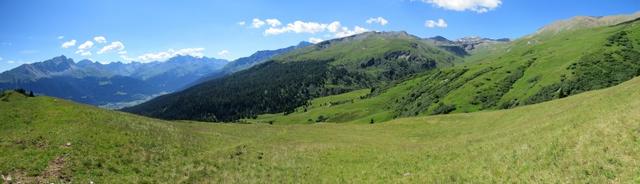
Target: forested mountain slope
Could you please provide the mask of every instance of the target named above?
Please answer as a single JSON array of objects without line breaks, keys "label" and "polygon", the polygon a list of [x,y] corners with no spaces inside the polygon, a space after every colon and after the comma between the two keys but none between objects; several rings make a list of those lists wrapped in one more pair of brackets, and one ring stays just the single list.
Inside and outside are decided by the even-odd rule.
[{"label": "forested mountain slope", "polygon": [[258,51],[251,55],[246,57],[239,58],[226,64],[221,70],[218,70],[202,78],[186,87],[190,87],[206,81],[223,77],[239,71],[247,69],[270,60],[272,58],[301,48],[306,47],[313,44],[308,42],[301,42],[297,45],[287,47],[274,50],[264,50]]},{"label": "forested mountain slope", "polygon": [[414,74],[440,67],[451,66],[460,61],[460,58],[421,39],[403,32],[370,32],[344,38],[322,42],[312,46],[305,47],[277,57],[265,63],[220,79],[205,82],[180,92],[159,97],[146,103],[133,107],[125,109],[126,111],[149,116],[167,119],[187,119],[209,121],[231,121],[243,118],[250,118],[262,113],[292,112],[295,108],[306,104],[312,98],[342,93],[358,89],[387,85],[397,81],[406,79]]}]

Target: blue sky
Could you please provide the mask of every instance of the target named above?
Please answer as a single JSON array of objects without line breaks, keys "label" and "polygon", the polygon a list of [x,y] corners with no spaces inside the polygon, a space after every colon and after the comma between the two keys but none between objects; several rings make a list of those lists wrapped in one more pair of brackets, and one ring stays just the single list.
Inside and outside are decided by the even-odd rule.
[{"label": "blue sky", "polygon": [[187,54],[229,59],[247,56],[258,50],[275,49],[297,44],[301,41],[324,40],[369,30],[382,31],[405,31],[421,37],[429,37],[440,35],[453,39],[471,35],[494,38],[517,38],[533,32],[540,27],[557,20],[579,15],[590,15],[597,16],[619,14],[629,14],[640,10],[640,1],[636,0],[436,0],[330,0],[315,1],[285,0],[272,1],[262,0],[171,1],[167,0],[119,0],[97,1],[57,0],[0,0],[0,72],[23,64],[45,60],[63,54],[76,60],[90,59],[102,62],[123,61],[143,61],[162,60],[177,54]]}]

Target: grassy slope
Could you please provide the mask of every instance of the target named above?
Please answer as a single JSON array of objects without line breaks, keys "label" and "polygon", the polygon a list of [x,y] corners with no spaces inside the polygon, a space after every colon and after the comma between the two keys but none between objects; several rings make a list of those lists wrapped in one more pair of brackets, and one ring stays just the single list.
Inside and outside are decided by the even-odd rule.
[{"label": "grassy slope", "polygon": [[310,106],[306,107],[307,111],[306,113],[303,107],[296,109],[297,113],[293,113],[285,116],[281,113],[277,114],[268,114],[260,115],[258,120],[245,120],[251,122],[263,123],[290,124],[294,124],[302,122],[311,123],[316,123],[319,116],[327,117],[330,118],[324,121],[327,122],[337,122],[352,121],[355,117],[362,116],[368,116],[377,112],[370,108],[376,102],[366,101],[360,98],[369,94],[370,89],[363,89],[342,94],[318,98],[314,99],[310,102]]},{"label": "grassy slope", "polygon": [[448,66],[453,64],[449,62],[456,62],[458,58],[447,52],[438,48],[430,43],[420,41],[420,38],[410,35],[405,32],[369,32],[365,33],[343,38],[331,40],[319,43],[314,46],[302,48],[280,56],[275,57],[274,60],[281,62],[294,62],[314,60],[335,60],[331,63],[336,66],[343,65],[351,65],[355,64],[356,66],[372,58],[384,58],[387,53],[394,51],[405,51],[409,54],[417,56],[417,58],[430,58],[436,61],[439,65]]},{"label": "grassy slope", "polygon": [[369,88],[376,86],[383,86],[407,79],[418,73],[442,67],[447,67],[461,62],[461,58],[439,48],[433,44],[403,32],[368,32],[343,38],[326,41],[310,46],[304,47],[276,57],[265,63],[233,74],[219,79],[207,81],[179,92],[162,96],[139,105],[123,109],[125,111],[157,118],[176,120],[218,121],[225,122],[233,121],[243,118],[251,118],[260,114],[289,112],[300,106],[306,105],[307,101],[314,98]]},{"label": "grassy slope", "polygon": [[[250,122],[265,123],[269,122],[279,124],[315,123],[320,115],[328,119],[324,122],[341,123],[370,123],[372,118],[375,122],[380,122],[392,120],[394,116],[391,104],[398,97],[406,95],[411,87],[417,85],[419,80],[425,78],[423,75],[415,79],[401,83],[372,98],[359,98],[368,94],[371,89],[364,89],[342,94],[318,98],[311,101],[312,107],[305,112],[303,108],[299,108],[293,113],[285,115],[281,113],[277,114],[266,114],[258,116],[256,120],[245,120]],[[337,105],[331,105],[331,102],[345,102]]]},{"label": "grassy slope", "polygon": [[[593,28],[559,33],[552,37],[545,35],[529,37],[517,40],[509,44],[500,44],[478,50],[471,56],[467,58],[464,64],[439,70],[448,73],[463,73],[458,78],[451,78],[456,75],[440,76],[432,71],[426,72],[395,87],[380,95],[354,103],[348,103],[327,108],[321,108],[311,109],[306,112],[302,111],[287,115],[267,115],[259,116],[258,122],[272,121],[279,122],[298,122],[302,119],[316,118],[320,115],[329,116],[328,122],[369,122],[372,117],[377,121],[385,121],[400,116],[413,116],[417,114],[430,114],[436,109],[439,103],[456,105],[455,112],[473,112],[488,109],[500,109],[505,104],[524,105],[529,98],[539,92],[542,88],[560,82],[564,76],[570,78],[573,72],[567,69],[570,65],[579,61],[582,57],[591,53],[598,53],[609,48],[604,47],[608,37],[624,30],[630,33],[629,37],[636,45],[636,51],[640,46],[640,22],[636,22],[619,26]],[[523,66],[522,75],[510,84],[503,87],[504,92],[498,92],[503,84],[505,79],[516,73]],[[476,100],[482,96],[486,96],[488,106]],[[352,118],[343,118],[347,116]]]},{"label": "grassy slope", "polygon": [[493,91],[494,83],[502,80],[507,73],[516,71],[518,67],[522,66],[529,61],[533,61],[530,67],[525,69],[522,77],[513,83],[505,94],[498,99],[497,105],[515,101],[523,105],[524,101],[545,87],[560,82],[563,76],[572,77],[571,71],[567,69],[571,64],[577,62],[584,56],[591,53],[596,53],[608,48],[604,47],[608,37],[623,30],[631,32],[636,44],[640,44],[640,22],[636,21],[630,24],[610,27],[603,27],[563,32],[559,33],[552,37],[548,37],[543,35],[517,40],[503,50],[482,59],[474,58],[466,63],[471,68],[481,68],[492,66],[499,69],[485,74],[469,82],[475,85],[465,85],[449,94],[443,101],[447,103],[456,104],[458,107],[457,112],[465,112],[481,110],[480,106],[469,103],[478,91]]},{"label": "grassy slope", "polygon": [[367,124],[268,125],[264,124],[212,124],[192,122],[169,122],[100,109],[46,97],[27,98],[14,93],[0,100],[0,167],[0,173],[33,181],[37,178],[53,181],[63,178],[82,183],[93,181],[100,183],[133,182],[137,183],[178,182],[368,182],[482,182],[502,183],[506,182],[583,183],[640,182],[640,88],[640,77],[621,85],[540,104],[499,111],[397,119],[390,122],[371,125]]}]

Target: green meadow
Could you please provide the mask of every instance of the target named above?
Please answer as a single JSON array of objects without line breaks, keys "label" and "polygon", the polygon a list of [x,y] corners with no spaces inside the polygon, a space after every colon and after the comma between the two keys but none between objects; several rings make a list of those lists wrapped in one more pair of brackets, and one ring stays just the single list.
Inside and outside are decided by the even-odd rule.
[{"label": "green meadow", "polygon": [[[588,91],[613,86],[640,75],[640,64],[637,60],[640,56],[640,21],[633,21],[623,24],[562,32],[553,35],[539,34],[522,38],[509,43],[501,43],[480,48],[455,66],[445,66],[411,76],[406,80],[374,89],[366,89],[338,95],[319,98],[311,101],[311,106],[297,108],[293,113],[266,114],[244,121],[279,123],[289,124],[305,122],[314,123],[322,116],[323,122],[333,122],[338,123],[349,122],[364,123],[389,121],[396,118],[438,114],[461,113],[506,109],[562,98]],[[369,95],[364,93],[374,91]]]},{"label": "green meadow", "polygon": [[[15,180],[29,183],[38,181],[86,183],[92,181],[98,183],[254,183],[272,182],[285,183],[359,183],[382,182],[405,183],[425,182],[434,183],[621,183],[640,182],[640,91],[640,79],[635,79],[614,87],[585,93],[544,103],[505,110],[459,114],[402,118],[382,123],[322,123],[287,125],[259,123],[255,124],[216,124],[184,121],[170,122],[102,109],[48,97],[29,97],[13,92],[5,93],[0,99],[0,134],[0,173]],[[359,91],[338,97],[343,100],[355,99],[353,104],[360,102],[358,96],[366,94],[370,91]],[[327,108],[321,102],[329,103],[330,99],[317,99],[311,108]]]}]

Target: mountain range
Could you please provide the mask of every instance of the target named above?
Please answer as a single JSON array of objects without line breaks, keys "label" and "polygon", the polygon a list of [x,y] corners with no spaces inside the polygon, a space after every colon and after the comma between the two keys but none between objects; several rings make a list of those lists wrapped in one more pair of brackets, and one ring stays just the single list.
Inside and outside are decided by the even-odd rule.
[{"label": "mountain range", "polygon": [[59,56],[46,61],[23,65],[0,74],[0,89],[22,88],[34,91],[39,94],[64,98],[83,103],[101,106],[116,107],[121,103],[145,99],[160,94],[174,91],[214,71],[222,69],[229,61],[211,58],[186,56],[176,56],[164,62],[141,63],[137,62],[126,63],[116,62],[104,64],[87,60],[82,60],[76,63],[73,59],[63,56]]},{"label": "mountain range", "polygon": [[470,55],[470,53],[478,48],[485,47],[490,47],[495,44],[506,43],[510,42],[510,39],[506,38],[496,39],[487,38],[483,38],[478,36],[473,36],[461,38],[453,41],[448,39],[441,36],[430,37],[424,40],[430,42],[442,48],[461,56],[465,56]]},{"label": "mountain range", "polygon": [[[640,176],[640,21],[636,15],[606,17],[577,17],[551,24],[532,34],[513,40],[470,37],[454,40],[441,37],[421,38],[402,31],[390,32],[368,32],[311,44],[306,43],[273,51],[265,51],[231,62],[204,57],[178,56],[165,62],[101,64],[86,60],[75,62],[63,55],[43,62],[24,65],[0,75],[0,84],[7,84],[3,88],[23,88],[36,91],[36,96],[24,90],[7,90],[0,93],[0,171],[4,183],[328,183],[636,183]],[[76,103],[99,96],[110,98],[109,94],[152,94],[158,89],[175,91],[117,111]],[[46,96],[54,94],[74,101]],[[96,94],[90,98],[77,98],[87,94]]]},{"label": "mountain range", "polygon": [[58,97],[107,108],[116,109],[137,104],[143,102],[159,95],[174,92],[209,79],[221,77],[263,62],[273,57],[311,44],[307,42],[302,42],[298,45],[280,49],[259,51],[248,57],[241,58],[234,61],[204,57],[185,56],[179,55],[164,61],[158,61],[145,63],[137,62],[122,63],[116,62],[105,64],[88,60],[83,60],[76,62],[72,59],[65,56],[59,56],[45,61],[22,65],[11,70],[0,73],[0,89],[12,89],[23,88],[34,92],[38,94]]},{"label": "mountain range", "polygon": [[[139,62],[102,64],[86,60],[76,62],[63,56],[42,62],[24,65],[0,74],[0,89],[24,88],[38,93],[111,108],[127,107],[124,111],[165,119],[181,119],[224,122],[258,118],[265,114],[281,114],[287,117],[271,116],[264,121],[313,114],[322,115],[326,121],[362,121],[373,116],[384,121],[405,116],[465,112],[509,108],[541,102],[618,84],[637,75],[637,63],[633,60],[638,51],[634,46],[638,14],[601,17],[588,17],[580,16],[550,24],[533,34],[516,40],[469,37],[452,40],[442,37],[421,38],[405,32],[369,32],[313,44],[306,42],[282,49],[262,51],[231,62],[205,57],[177,56],[164,62],[138,63]],[[357,113],[348,109],[330,115],[314,111],[313,99],[365,90],[371,91],[362,97],[363,103],[385,101],[384,108]],[[381,105],[364,104],[364,108]],[[350,103],[339,103],[347,108]],[[386,95],[394,90],[392,97]],[[342,107],[334,103],[335,108]]]}]

